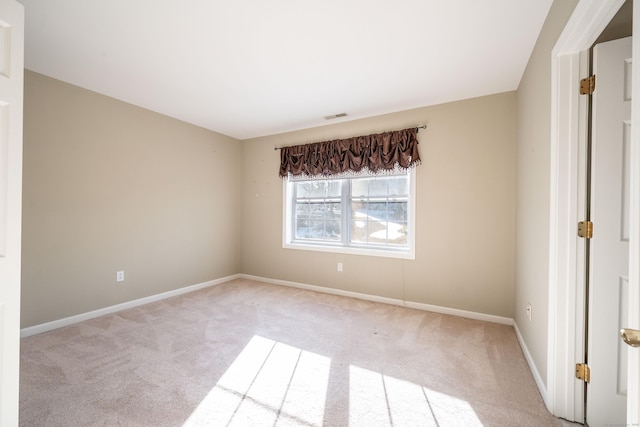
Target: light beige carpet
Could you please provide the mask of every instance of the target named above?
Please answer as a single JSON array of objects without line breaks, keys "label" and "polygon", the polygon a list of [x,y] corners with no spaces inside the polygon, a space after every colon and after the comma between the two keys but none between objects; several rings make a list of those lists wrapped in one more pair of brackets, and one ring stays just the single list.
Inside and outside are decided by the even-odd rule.
[{"label": "light beige carpet", "polygon": [[20,425],[25,426],[382,426],[561,426],[545,409],[512,327],[336,296],[236,279],[224,284],[22,339],[20,393]]}]

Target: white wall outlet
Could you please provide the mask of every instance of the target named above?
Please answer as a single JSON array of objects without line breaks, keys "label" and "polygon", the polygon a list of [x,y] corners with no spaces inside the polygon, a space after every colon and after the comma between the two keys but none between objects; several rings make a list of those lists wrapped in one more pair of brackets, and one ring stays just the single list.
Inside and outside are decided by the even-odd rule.
[{"label": "white wall outlet", "polygon": [[125,280],[124,275],[124,271],[118,271],[116,274],[116,281],[119,282],[123,282]]},{"label": "white wall outlet", "polygon": [[343,270],[343,263],[339,262],[338,264],[337,262],[337,270],[338,272],[342,272]]},{"label": "white wall outlet", "polygon": [[527,303],[526,309],[525,309],[527,317],[529,321],[532,321],[532,307],[530,303],[528,305]]}]

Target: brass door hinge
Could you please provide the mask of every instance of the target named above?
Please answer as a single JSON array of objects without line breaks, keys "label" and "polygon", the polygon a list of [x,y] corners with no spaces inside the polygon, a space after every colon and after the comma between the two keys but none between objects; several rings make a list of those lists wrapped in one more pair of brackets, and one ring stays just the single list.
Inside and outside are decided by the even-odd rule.
[{"label": "brass door hinge", "polygon": [[589,239],[593,237],[593,222],[589,221],[583,221],[578,223],[578,236],[582,238],[587,238]]},{"label": "brass door hinge", "polygon": [[587,383],[591,382],[590,381],[590,368],[585,364],[581,363],[577,363],[576,366],[576,370],[575,377]]},{"label": "brass door hinge", "polygon": [[595,89],[595,75],[591,75],[593,76],[590,76],[580,80],[580,94],[583,95],[592,95]]}]

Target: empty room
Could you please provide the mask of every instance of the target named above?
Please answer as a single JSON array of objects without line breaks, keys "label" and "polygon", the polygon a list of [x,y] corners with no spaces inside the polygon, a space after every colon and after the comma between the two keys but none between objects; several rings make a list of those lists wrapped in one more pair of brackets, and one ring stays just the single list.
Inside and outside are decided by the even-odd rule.
[{"label": "empty room", "polygon": [[292,0],[233,2],[0,0],[0,124],[0,308],[0,426],[599,426],[640,424],[640,159],[640,136],[633,125],[640,117],[640,71],[630,66],[638,44],[632,26],[640,21],[631,0],[296,1]]}]

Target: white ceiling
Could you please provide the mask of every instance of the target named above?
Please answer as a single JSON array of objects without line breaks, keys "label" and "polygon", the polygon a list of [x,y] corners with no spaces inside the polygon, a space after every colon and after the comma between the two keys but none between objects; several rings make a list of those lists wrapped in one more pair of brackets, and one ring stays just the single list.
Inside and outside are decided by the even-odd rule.
[{"label": "white ceiling", "polygon": [[[26,9],[25,68],[239,139],[268,135],[517,89],[552,0],[129,0],[19,0]],[[349,117],[326,121],[324,116],[345,112]]]}]

